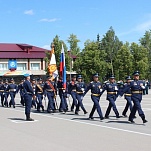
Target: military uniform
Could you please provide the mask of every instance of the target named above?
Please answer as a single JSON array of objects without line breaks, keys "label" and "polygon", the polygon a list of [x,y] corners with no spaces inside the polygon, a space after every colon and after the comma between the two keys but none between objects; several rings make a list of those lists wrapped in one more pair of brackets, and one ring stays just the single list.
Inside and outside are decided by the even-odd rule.
[{"label": "military uniform", "polygon": [[3,92],[4,98],[4,104],[7,108],[8,106],[8,101],[9,91],[7,90],[8,86],[8,80],[6,78],[4,86],[4,94]]},{"label": "military uniform", "polygon": [[[132,102],[131,97],[132,93],[131,95],[131,89],[129,89],[125,92],[124,97],[125,98],[127,102],[125,107],[122,113],[123,116],[127,117],[126,113],[127,113],[129,107],[131,112],[132,108]],[[132,79],[131,78],[130,76],[127,76],[126,79],[127,82],[125,83],[123,88],[124,88],[130,85],[130,82],[127,81]]]},{"label": "military uniform", "polygon": [[75,110],[74,109],[74,106],[77,106],[76,93],[76,76],[74,76],[73,75],[72,80],[69,84],[69,95],[70,93],[73,100],[71,107],[71,111]]},{"label": "military uniform", "polygon": [[54,100],[56,96],[56,90],[57,90],[55,82],[48,80],[51,79],[51,77],[48,77],[48,79],[45,83],[44,86],[45,95],[47,95],[48,101],[48,103],[47,112],[50,113],[54,112],[55,108],[54,104],[56,103],[54,101],[56,100]]},{"label": "military uniform", "polygon": [[[76,107],[75,114],[78,114],[79,108],[80,106],[83,111],[85,115],[86,113],[87,115],[87,112],[85,108],[84,107],[83,102],[82,104],[83,96],[84,92],[86,87],[84,82],[82,81],[78,81],[76,84],[76,97],[78,101],[78,103]],[[82,76],[80,75],[76,78],[81,79],[82,79]]]},{"label": "military uniform", "polygon": [[1,105],[4,106],[4,85],[2,79],[0,82],[0,95],[1,101]]},{"label": "military uniform", "polygon": [[[104,119],[103,116],[99,102],[101,94],[100,96],[100,94],[102,90],[102,84],[98,81],[92,81],[85,90],[84,95],[83,95],[84,97],[86,93],[90,90],[91,90],[91,98],[94,104],[90,114],[89,117],[91,119],[93,119],[93,115],[96,109],[97,109],[98,115],[99,113],[100,120],[103,120]],[[98,74],[97,73],[93,75],[93,78],[98,78]]]},{"label": "military uniform", "polygon": [[68,91],[64,89],[63,84],[62,78],[61,77],[57,84],[58,92],[60,99],[61,100],[60,103],[59,111],[62,112],[66,112],[67,110],[67,100],[66,99],[67,95],[66,97],[67,92]]},{"label": "military uniform", "polygon": [[129,121],[132,123],[134,123],[133,119],[134,119],[136,112],[137,110],[139,115],[142,119],[143,123],[145,123],[148,121],[145,119],[145,115],[141,107],[141,103],[143,91],[144,88],[145,90],[145,87],[143,85],[143,81],[141,80],[139,80],[139,73],[140,72],[136,71],[133,73],[134,79],[126,88],[124,88],[120,94],[120,95],[124,93],[129,89],[131,88],[131,92],[132,94],[131,98],[133,102],[134,106],[133,104],[132,110],[129,116]]},{"label": "military uniform", "polygon": [[34,94],[33,89],[31,85],[30,78],[29,79],[30,75],[28,74],[23,75],[27,78],[26,79],[24,83],[23,82],[24,93],[23,97],[24,95],[25,105],[25,110],[26,120],[29,121],[33,121],[33,120],[30,116],[31,107],[32,103],[32,98]]},{"label": "military uniform", "polygon": [[20,100],[21,98],[20,102],[24,107],[25,103],[23,95],[24,94],[23,91],[23,84],[24,80],[22,80],[20,84],[18,86],[18,91],[20,94]]},{"label": "military uniform", "polygon": [[37,103],[37,111],[40,111],[40,107],[44,113],[44,107],[42,102],[43,98],[44,90],[43,91],[44,87],[44,83],[42,83],[42,79],[40,79],[42,78],[38,79],[38,84],[36,85],[36,89]]},{"label": "military uniform", "polygon": [[36,80],[34,79],[32,79],[32,85],[33,93],[35,97],[32,97],[32,106],[30,107],[33,107],[34,106],[36,110],[37,106],[37,102],[36,91],[36,82],[35,84]]},{"label": "military uniform", "polygon": [[110,115],[111,108],[113,108],[113,110],[117,118],[121,117],[119,116],[119,112],[118,111],[115,103],[117,96],[118,87],[116,83],[115,82],[111,82],[111,78],[112,79],[116,78],[112,75],[110,77],[110,82],[105,84],[104,88],[103,86],[103,91],[101,92],[101,96],[106,89],[107,93],[107,98],[106,98],[109,102],[109,104],[105,114],[105,118],[109,118],[109,113]]},{"label": "military uniform", "polygon": [[18,88],[16,84],[15,85],[14,80],[12,77],[11,82],[6,89],[6,91],[10,91],[9,92],[11,99],[9,103],[9,107],[11,107],[12,104],[14,109],[15,107],[15,96]]}]

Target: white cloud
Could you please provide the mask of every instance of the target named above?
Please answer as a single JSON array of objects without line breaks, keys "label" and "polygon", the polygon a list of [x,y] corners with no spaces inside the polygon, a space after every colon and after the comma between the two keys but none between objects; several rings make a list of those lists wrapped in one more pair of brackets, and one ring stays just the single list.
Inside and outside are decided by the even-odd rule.
[{"label": "white cloud", "polygon": [[34,13],[32,9],[30,10],[28,10],[24,11],[24,14],[29,15],[33,15]]},{"label": "white cloud", "polygon": [[46,18],[44,18],[38,21],[43,22],[55,22],[61,19],[54,18],[50,19]]},{"label": "white cloud", "polygon": [[45,45],[41,47],[48,50],[52,49],[50,47],[50,45]]},{"label": "white cloud", "polygon": [[136,26],[135,31],[138,31],[143,32],[147,30],[151,29],[151,20],[149,20]]},{"label": "white cloud", "polygon": [[147,20],[149,21],[146,21],[137,25],[133,28],[129,30],[124,32],[118,33],[118,36],[128,35],[134,32],[137,32],[142,33],[150,29],[151,29],[151,20]]}]

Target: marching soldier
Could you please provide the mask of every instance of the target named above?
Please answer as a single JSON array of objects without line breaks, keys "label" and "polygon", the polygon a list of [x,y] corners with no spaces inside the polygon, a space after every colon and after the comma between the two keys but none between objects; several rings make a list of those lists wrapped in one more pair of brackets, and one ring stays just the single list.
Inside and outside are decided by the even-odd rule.
[{"label": "marching soldier", "polygon": [[85,96],[86,93],[90,90],[91,90],[91,98],[94,104],[90,114],[89,117],[89,119],[93,119],[93,115],[96,109],[97,109],[98,115],[99,113],[100,120],[103,120],[104,119],[103,116],[99,102],[101,94],[100,96],[100,94],[102,90],[102,84],[98,81],[98,77],[99,77],[98,73],[97,73],[93,75],[93,81],[91,82],[90,83],[87,88],[86,88],[83,96]]},{"label": "marching soldier", "polygon": [[21,82],[18,86],[18,90],[17,93],[20,92],[20,96],[21,100],[20,102],[24,107],[25,103],[23,95],[24,94],[23,91],[23,84],[24,80],[21,80]]},{"label": "marching soldier", "polygon": [[70,93],[73,100],[71,108],[72,113],[74,109],[74,106],[77,106],[76,93],[76,76],[74,76],[73,75],[72,80],[69,84],[69,95]]},{"label": "marching soldier", "polygon": [[38,83],[36,85],[36,89],[37,103],[37,111],[40,112],[40,107],[44,113],[44,107],[42,103],[44,91],[43,92],[44,85],[41,78],[40,77],[37,81]]},{"label": "marching soldier", "polygon": [[24,76],[25,78],[25,82],[23,84],[24,91],[24,95],[22,96],[24,96],[25,104],[25,110],[26,120],[29,121],[35,121],[30,117],[30,113],[32,104],[32,97],[34,96],[34,92],[31,85],[30,79],[30,75],[29,74],[25,74]]},{"label": "marching soldier", "polygon": [[[122,113],[123,116],[126,117],[127,117],[126,113],[127,113],[129,107],[131,112],[132,108],[132,102],[131,97],[132,93],[131,95],[131,89],[129,89],[125,92],[124,97],[125,98],[127,102],[125,107]],[[124,79],[126,79],[126,84],[125,82],[124,87],[127,87],[129,84],[130,86],[131,78],[132,77],[128,76]]]},{"label": "marching soldier", "polygon": [[54,100],[56,97],[56,90],[57,90],[55,82],[51,79],[53,77],[49,76],[48,75],[47,80],[44,85],[45,96],[46,95],[47,95],[48,101],[48,103],[47,112],[50,113],[54,112],[55,108],[54,106],[55,102],[55,100]]},{"label": "marching soldier", "polygon": [[131,98],[133,102],[134,106],[133,104],[132,110],[129,116],[129,121],[132,123],[134,123],[133,119],[135,118],[136,111],[138,111],[138,113],[141,118],[143,122],[144,123],[148,122],[145,117],[145,115],[141,107],[141,102],[143,93],[143,89],[145,89],[144,84],[143,86],[143,81],[141,80],[139,80],[139,75],[140,75],[139,71],[135,71],[133,74],[133,76],[134,80],[130,82],[130,84],[126,87],[119,93],[121,97],[128,89],[132,88],[131,89],[132,96],[131,97]]},{"label": "marching soldier", "polygon": [[3,80],[0,80],[0,92],[1,104],[3,108],[4,106],[4,89]]},{"label": "marching soldier", "polygon": [[60,76],[58,83],[57,84],[58,92],[61,102],[60,100],[60,104],[59,111],[65,113],[67,110],[67,104],[66,95],[67,93],[63,86],[62,76],[61,78]]},{"label": "marching soldier", "polygon": [[8,79],[5,79],[4,88],[4,104],[7,108],[8,106],[8,101],[9,91],[7,90],[8,86]]},{"label": "marching soldier", "polygon": [[36,80],[34,78],[31,80],[32,84],[31,83],[33,91],[35,97],[32,98],[32,108],[34,105],[35,109],[37,108],[36,105],[37,100],[36,93]]},{"label": "marching soldier", "polygon": [[9,92],[11,99],[9,103],[9,107],[11,107],[12,104],[14,109],[15,107],[15,97],[17,90],[17,86],[14,82],[14,80],[15,79],[11,78],[10,83],[6,89],[6,91],[10,91]]},{"label": "marching soldier", "polygon": [[114,75],[111,75],[109,78],[109,83],[107,83],[105,84],[101,93],[101,96],[106,89],[107,93],[107,98],[106,98],[109,102],[109,104],[105,114],[105,118],[109,118],[109,113],[110,115],[111,108],[113,108],[113,110],[116,116],[116,118],[120,118],[119,113],[116,106],[115,102],[117,97],[118,87],[116,83],[115,84],[115,79]]},{"label": "marching soldier", "polygon": [[85,88],[85,84],[82,80],[82,76],[80,75],[78,75],[77,80],[78,80],[76,84],[76,97],[78,101],[78,103],[76,107],[75,114],[78,114],[79,108],[80,106],[83,111],[85,115],[86,114],[88,113],[84,107],[84,106],[82,102],[83,98],[83,94],[86,87]]}]

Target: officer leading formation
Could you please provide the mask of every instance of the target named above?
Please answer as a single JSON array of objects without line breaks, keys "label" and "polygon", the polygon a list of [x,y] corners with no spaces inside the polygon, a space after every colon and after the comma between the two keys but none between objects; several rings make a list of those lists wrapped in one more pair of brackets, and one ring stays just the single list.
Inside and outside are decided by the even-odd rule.
[{"label": "officer leading formation", "polygon": [[[83,80],[82,75],[73,76],[71,81],[67,81],[65,89],[63,83],[62,77],[59,77],[58,81],[51,76],[47,76],[45,83],[42,78],[34,79],[35,78],[30,79],[30,75],[25,73],[24,77],[18,85],[17,85],[12,77],[9,82],[9,79],[0,80],[0,93],[1,103],[2,107],[11,107],[15,108],[16,106],[15,99],[16,93],[20,93],[20,102],[25,108],[25,115],[27,121],[31,121],[35,120],[31,118],[31,108],[35,109],[39,112],[44,112],[51,113],[60,112],[64,114],[69,111],[75,113],[75,115],[79,115],[80,108],[84,112],[82,113],[86,114],[88,113],[84,105],[84,100],[85,96],[90,89],[91,93],[91,99],[93,103],[92,109],[89,115],[89,119],[92,120],[95,118],[93,116],[96,109],[98,114],[101,121],[109,118],[111,109],[114,111],[116,118],[120,118],[121,117],[118,110],[116,106],[116,101],[118,97],[124,95],[124,99],[127,101],[122,113],[122,116],[127,117],[127,112],[129,108],[130,114],[127,120],[133,124],[136,117],[136,110],[144,123],[148,122],[142,109],[141,104],[143,93],[148,94],[148,91],[144,91],[146,88],[145,81],[139,79],[140,74],[138,70],[133,73],[133,80],[130,76],[126,76],[124,84],[123,81],[115,82],[115,76],[112,74],[106,82],[102,83],[98,80],[99,74],[97,73],[93,74],[93,79],[87,86]],[[99,102],[102,95],[106,90],[106,99],[109,103],[105,113],[104,116]],[[58,107],[56,98],[58,94],[60,99],[60,103]]]}]

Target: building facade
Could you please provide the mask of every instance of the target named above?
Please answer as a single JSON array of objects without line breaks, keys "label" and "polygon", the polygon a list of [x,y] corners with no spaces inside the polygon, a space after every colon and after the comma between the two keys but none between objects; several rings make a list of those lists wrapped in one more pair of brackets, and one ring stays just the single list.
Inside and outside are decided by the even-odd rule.
[{"label": "building facade", "polygon": [[[45,69],[46,69],[46,65],[45,60],[46,54],[45,52],[49,50],[26,44],[14,44],[4,43],[0,43],[0,76],[7,76],[7,72],[9,76],[10,75],[21,75],[25,73],[29,73],[31,75],[35,75],[39,76],[44,75],[46,74]],[[13,61],[11,60],[15,60],[17,64],[15,72],[14,70],[9,71],[9,61]]]}]

